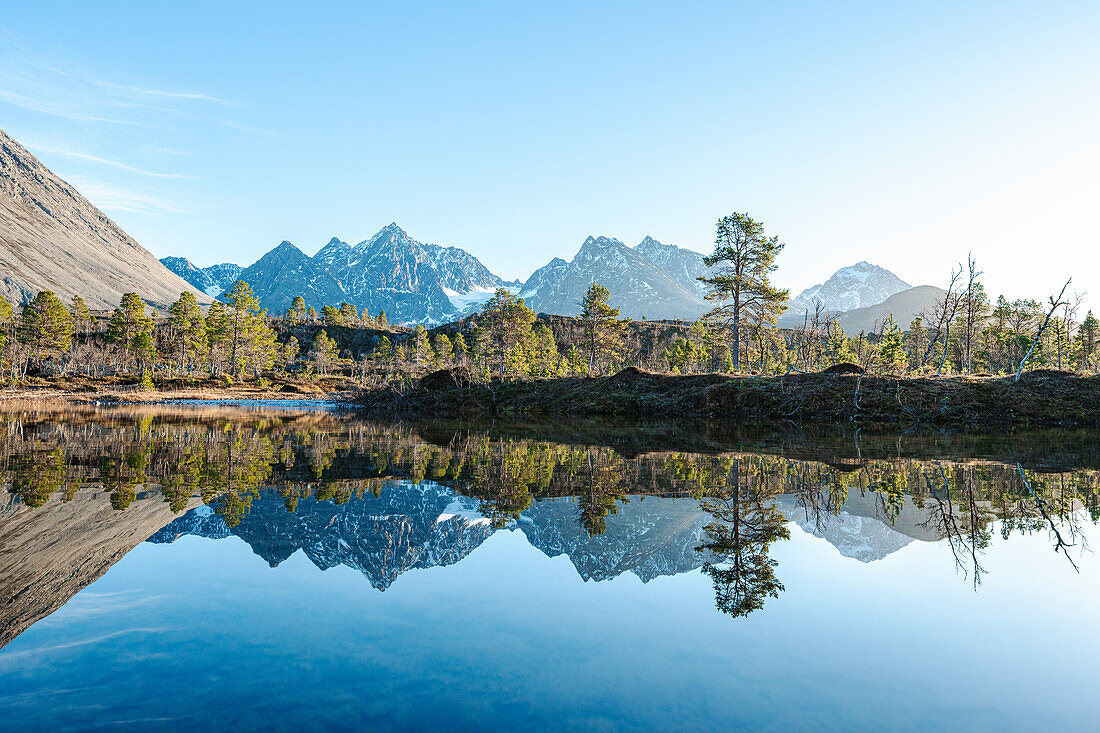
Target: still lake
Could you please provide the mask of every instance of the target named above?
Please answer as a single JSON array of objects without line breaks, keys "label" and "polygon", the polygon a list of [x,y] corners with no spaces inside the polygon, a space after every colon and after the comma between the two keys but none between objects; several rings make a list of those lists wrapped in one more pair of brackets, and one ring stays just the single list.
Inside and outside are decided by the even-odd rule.
[{"label": "still lake", "polygon": [[383,423],[345,412],[205,406],[0,411],[0,725],[5,730],[319,730],[400,729],[654,730],[789,729],[1096,730],[1100,720],[1093,698],[1100,664],[1100,531],[1100,432],[1053,431],[991,436],[803,430],[795,426],[724,427],[689,425]]}]

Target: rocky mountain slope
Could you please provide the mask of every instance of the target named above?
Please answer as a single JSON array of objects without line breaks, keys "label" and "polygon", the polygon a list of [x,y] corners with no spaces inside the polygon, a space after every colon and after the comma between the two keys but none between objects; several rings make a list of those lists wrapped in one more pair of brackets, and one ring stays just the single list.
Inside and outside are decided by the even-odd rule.
[{"label": "rocky mountain slope", "polygon": [[[618,239],[602,237],[588,237],[570,263],[557,258],[533,273],[519,293],[530,307],[539,312],[567,315],[578,315],[585,292],[594,281],[606,286],[611,292],[611,305],[620,308],[623,317],[657,319],[694,319],[709,309],[693,273],[692,257],[698,258],[698,267],[702,269],[702,256],[690,251],[664,245],[647,237],[638,248],[630,248]],[[646,253],[659,257],[660,265]]]},{"label": "rocky mountain slope", "polygon": [[259,297],[263,306],[276,313],[284,311],[296,295],[303,295],[307,304],[316,308],[348,302],[376,316],[383,309],[391,322],[422,323],[440,323],[457,318],[490,297],[497,287],[517,287],[490,272],[476,257],[459,248],[417,242],[394,222],[355,246],[334,237],[311,258],[286,240],[238,274],[237,278],[250,284]]},{"label": "rocky mountain slope", "polygon": [[202,303],[211,302],[210,296],[193,287],[168,269],[72,187],[49,170],[0,129],[0,295],[17,304],[26,302],[41,290],[52,290],[67,303],[75,295],[80,295],[91,309],[116,308],[123,293],[134,291],[157,307],[165,308],[177,299],[182,291],[193,290]]},{"label": "rocky mountain slope", "polygon": [[183,257],[166,257],[159,260],[167,268],[197,289],[215,297],[231,289],[238,280],[243,268],[233,263],[222,263],[203,268],[198,267]]},{"label": "rocky mountain slope", "polygon": [[804,313],[813,314],[816,302],[820,302],[825,310],[832,313],[848,311],[877,304],[894,294],[912,287],[884,268],[862,261],[851,266],[840,269],[823,283],[808,288],[791,300],[783,319],[801,321]]},{"label": "rocky mountain slope", "polygon": [[320,310],[323,305],[337,305],[349,299],[346,289],[323,265],[307,255],[290,242],[284,240],[276,247],[262,256],[258,261],[241,272],[238,279],[250,285],[261,301],[261,305],[274,314],[281,314],[288,308],[294,298],[299,295],[304,296],[308,305],[312,305]]},{"label": "rocky mountain slope", "polygon": [[845,312],[839,316],[838,321],[848,334],[856,334],[862,331],[868,333],[878,330],[889,315],[893,315],[894,319],[903,330],[907,330],[913,319],[918,315],[931,312],[932,308],[946,296],[946,291],[935,286],[925,285],[915,287],[893,294],[881,303]]}]

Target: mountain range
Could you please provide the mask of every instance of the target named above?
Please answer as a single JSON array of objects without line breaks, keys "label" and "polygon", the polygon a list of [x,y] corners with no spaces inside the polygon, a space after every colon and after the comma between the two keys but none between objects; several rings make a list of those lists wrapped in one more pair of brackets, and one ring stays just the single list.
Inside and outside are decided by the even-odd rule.
[{"label": "mountain range", "polygon": [[509,282],[493,274],[476,257],[457,247],[421,243],[393,222],[371,237],[354,245],[334,237],[311,257],[289,241],[283,241],[246,269],[229,263],[201,269],[180,256],[164,258],[162,262],[197,288],[218,294],[230,289],[238,279],[251,285],[264,307],[273,312],[283,312],[297,295],[303,296],[307,305],[316,308],[348,302],[374,315],[384,310],[391,322],[440,323],[460,317],[490,297],[498,287],[518,287],[518,283]]},{"label": "mountain range", "polygon": [[[348,302],[374,315],[384,309],[391,322],[439,324],[468,315],[502,286],[519,293],[534,311],[575,316],[591,282],[599,282],[611,290],[611,303],[629,318],[692,320],[710,309],[698,277],[709,272],[700,253],[646,237],[634,248],[611,236],[588,237],[570,261],[555,257],[523,282],[503,280],[463,248],[418,242],[394,222],[356,245],[334,237],[312,257],[285,240],[246,268],[230,262],[199,268],[183,257],[166,257],[159,262],[107,217],[2,131],[0,133],[0,295],[18,304],[28,302],[38,290],[51,289],[66,301],[79,294],[93,310],[114,308],[124,292],[138,292],[149,304],[164,309],[188,289],[204,304],[242,280],[250,284],[267,310],[279,314],[300,294],[315,308]],[[837,271],[829,279],[798,294],[780,321],[781,326],[796,327],[820,304],[827,315],[836,316],[849,333],[872,330],[891,313],[902,327],[942,297],[944,291],[930,286],[913,287],[889,271],[864,261]]]},{"label": "mountain range", "polygon": [[[151,535],[149,543],[170,543],[185,535],[217,539],[235,536],[242,539],[273,568],[300,550],[321,570],[341,565],[361,572],[376,589],[385,590],[407,570],[450,565],[462,560],[497,531],[478,511],[479,501],[432,482],[395,482],[387,485],[377,497],[369,494],[350,502],[302,501],[289,513],[278,493],[267,491],[255,496],[249,512],[232,529],[208,506],[198,506]],[[700,567],[707,558],[696,549],[703,539],[705,525],[715,520],[693,499],[634,495],[627,497],[606,519],[606,531],[593,537],[579,522],[579,503],[568,497],[536,501],[507,529],[522,532],[529,543],[549,557],[566,556],[583,580],[606,581],[629,571],[645,583],[658,577],[685,573]],[[866,563],[883,558],[915,540],[935,541],[941,538],[921,525],[925,512],[908,502],[893,524],[887,523],[874,499],[852,500],[838,516],[824,515],[813,521],[792,495],[781,495],[778,506],[788,520],[834,545],[841,554]]]},{"label": "mountain range", "polygon": [[594,281],[606,286],[611,292],[610,305],[620,308],[621,316],[637,319],[695,319],[711,307],[703,300],[703,290],[696,277],[706,271],[701,254],[646,237],[637,247],[631,248],[618,239],[603,236],[587,238],[571,262],[556,258],[533,273],[520,290],[520,295],[533,310],[562,315],[577,315],[584,295]]},{"label": "mountain range", "polygon": [[[124,292],[138,292],[148,303],[163,309],[193,287],[168,269],[72,187],[48,169],[17,142],[0,129],[0,294],[16,305],[28,302],[40,290],[51,290],[67,303],[77,294],[93,309],[115,308]],[[196,288],[194,292],[200,303],[211,303],[210,295]]]}]

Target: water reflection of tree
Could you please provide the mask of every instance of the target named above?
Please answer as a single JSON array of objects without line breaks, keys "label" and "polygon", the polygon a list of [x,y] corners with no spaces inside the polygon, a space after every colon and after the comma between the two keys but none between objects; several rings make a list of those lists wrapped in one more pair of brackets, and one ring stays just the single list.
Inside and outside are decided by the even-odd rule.
[{"label": "water reflection of tree", "polygon": [[728,568],[745,572],[754,542],[767,546],[778,515],[761,513],[779,493],[792,497],[818,532],[825,532],[852,497],[870,496],[881,521],[897,525],[904,512],[923,511],[923,528],[949,545],[958,566],[979,582],[983,574],[982,555],[991,542],[992,523],[1000,521],[1000,534],[1048,532],[1063,556],[1085,549],[1081,525],[1087,509],[1094,522],[1100,514],[1100,474],[1095,470],[1027,473],[1005,464],[903,459],[838,458],[828,461],[786,457],[784,451],[713,455],[685,452],[624,455],[606,447],[568,444],[529,437],[507,438],[476,431],[456,433],[450,441],[427,442],[409,427],[327,417],[291,418],[275,416],[202,419],[166,414],[129,418],[123,415],[86,421],[8,418],[9,429],[0,435],[0,465],[6,469],[3,479],[28,508],[71,495],[80,485],[103,485],[114,508],[124,511],[142,490],[159,490],[171,510],[179,513],[198,498],[210,504],[231,526],[248,513],[253,497],[264,487],[278,491],[288,512],[306,500],[342,503],[381,490],[390,481],[436,481],[477,499],[495,527],[512,522],[536,500],[564,496],[577,497],[577,522],[592,536],[604,533],[628,493],[702,497],[715,512],[714,522],[728,525],[703,539],[715,547],[713,570],[721,552],[732,550],[739,559]]},{"label": "water reflection of tree", "polygon": [[767,597],[776,597],[785,588],[775,575],[776,562],[769,554],[771,543],[790,538],[785,518],[775,504],[776,490],[767,479],[768,475],[758,463],[749,458],[722,461],[726,471],[723,478],[713,484],[700,487],[699,499],[701,508],[712,516],[713,520],[704,527],[704,539],[697,549],[706,555],[702,571],[712,579],[718,609],[735,617],[744,616],[762,608]]}]

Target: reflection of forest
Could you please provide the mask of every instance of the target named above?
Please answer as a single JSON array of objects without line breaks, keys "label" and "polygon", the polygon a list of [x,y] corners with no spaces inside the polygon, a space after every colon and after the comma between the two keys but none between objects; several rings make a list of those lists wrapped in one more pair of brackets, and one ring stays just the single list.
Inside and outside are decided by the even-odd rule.
[{"label": "reflection of forest", "polygon": [[[579,540],[565,541],[561,530],[532,522],[534,502],[567,496],[575,527],[589,538],[602,538],[624,504],[655,496],[686,499],[707,517],[695,531],[699,562],[713,581],[719,607],[735,616],[750,613],[783,589],[768,549],[788,536],[791,518],[809,531],[826,535],[843,514],[873,517],[911,537],[946,539],[958,564],[977,584],[982,576],[981,557],[996,522],[1003,537],[1018,532],[1047,531],[1060,551],[1081,544],[1080,517],[1100,515],[1097,458],[1079,447],[1096,443],[1079,433],[1061,442],[1072,450],[1057,452],[1049,435],[1017,436],[1018,451],[1000,435],[985,443],[975,436],[951,440],[940,436],[807,436],[771,429],[731,436],[695,435],[691,430],[613,431],[593,436],[579,429],[551,431],[555,439],[541,439],[536,425],[510,431],[386,424],[326,413],[145,409],[0,414],[0,466],[11,500],[0,513],[1,559],[27,561],[28,548],[11,529],[27,522],[13,519],[39,508],[63,505],[77,497],[106,503],[115,514],[130,512],[136,501],[161,503],[169,516],[201,503],[230,531],[255,509],[269,516],[272,497],[283,512],[304,517],[318,501],[338,507],[362,498],[377,500],[393,486],[426,482],[463,494],[492,528],[513,524],[550,545],[575,548]],[[1042,453],[1043,462],[1027,471],[1010,460],[1016,456],[1031,458]],[[405,561],[396,559],[376,576],[387,584]],[[5,581],[3,603],[8,604],[15,586]],[[295,549],[264,547],[277,558]],[[971,460],[961,450],[1002,460]],[[938,444],[943,460],[932,460]]]}]

